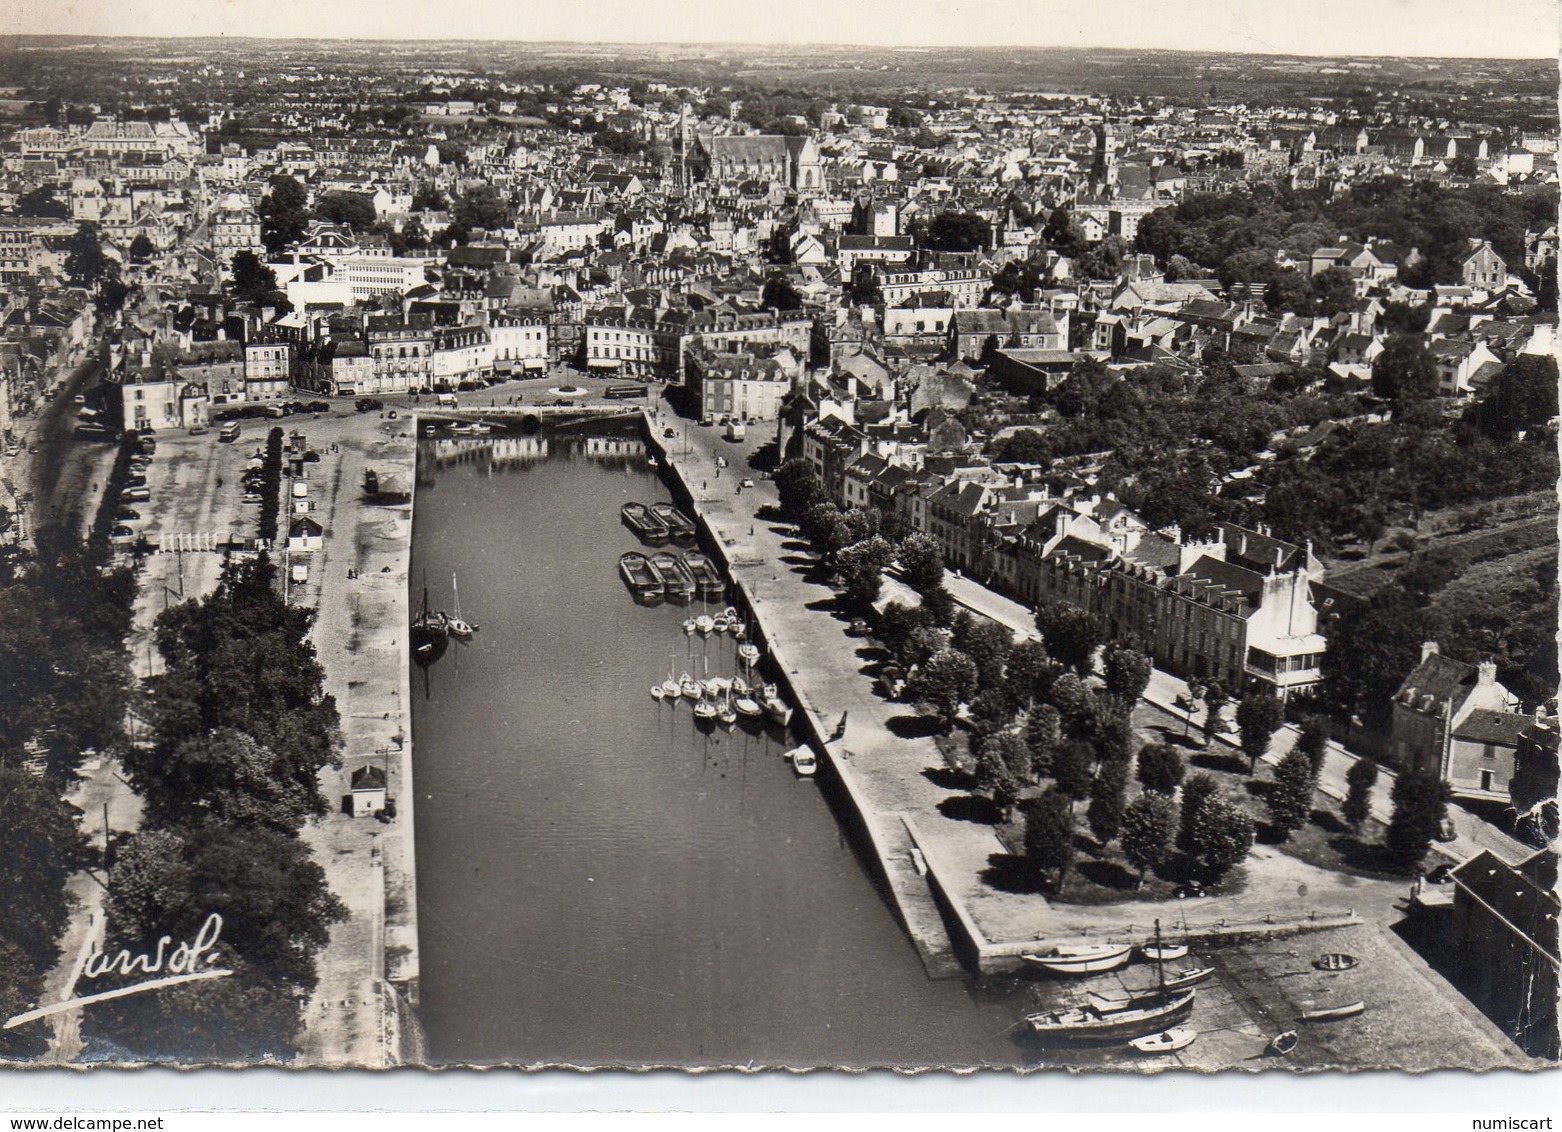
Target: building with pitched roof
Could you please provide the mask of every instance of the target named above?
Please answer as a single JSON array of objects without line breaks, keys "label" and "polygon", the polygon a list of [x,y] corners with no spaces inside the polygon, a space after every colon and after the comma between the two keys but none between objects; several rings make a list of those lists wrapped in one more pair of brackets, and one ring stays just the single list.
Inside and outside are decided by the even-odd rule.
[{"label": "building with pitched roof", "polygon": [[1420,662],[1399,687],[1392,700],[1391,751],[1396,762],[1407,769],[1433,774],[1449,784],[1456,796],[1506,800],[1514,770],[1514,753],[1520,734],[1533,720],[1517,712],[1519,700],[1496,679],[1496,665],[1489,660],[1473,665],[1442,655],[1435,640],[1423,644]]}]

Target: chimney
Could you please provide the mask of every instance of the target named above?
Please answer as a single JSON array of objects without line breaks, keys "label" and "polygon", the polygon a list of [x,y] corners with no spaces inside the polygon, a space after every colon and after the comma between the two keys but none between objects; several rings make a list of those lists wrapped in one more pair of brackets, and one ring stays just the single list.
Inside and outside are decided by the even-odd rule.
[{"label": "chimney", "polygon": [[1496,665],[1491,659],[1477,663],[1477,686],[1489,686],[1495,683],[1496,673]]},{"label": "chimney", "polygon": [[1427,641],[1422,643],[1420,662],[1424,663],[1430,656],[1439,655],[1439,644],[1435,641]]}]

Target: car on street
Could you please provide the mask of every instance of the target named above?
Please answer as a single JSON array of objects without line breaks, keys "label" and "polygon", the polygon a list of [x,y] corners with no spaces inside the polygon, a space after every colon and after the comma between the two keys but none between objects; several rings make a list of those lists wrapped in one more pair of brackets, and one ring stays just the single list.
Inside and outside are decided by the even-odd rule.
[{"label": "car on street", "polygon": [[701,427],[709,427],[713,426],[715,422],[713,416],[707,415],[700,418],[699,423]]},{"label": "car on street", "polygon": [[151,499],[149,490],[143,486],[125,488],[120,494],[119,498],[121,502],[147,502]]},{"label": "car on street", "polygon": [[86,404],[86,397],[81,394],[76,394],[73,399],[73,403],[76,405],[81,406]]},{"label": "car on street", "polygon": [[740,484],[741,487],[746,489],[755,487],[755,483],[753,479],[749,478],[744,478]]},{"label": "car on street", "polygon": [[111,530],[110,542],[119,544],[131,542],[135,540],[138,533],[128,526],[118,525]]},{"label": "car on street", "polygon": [[122,508],[115,516],[116,522],[125,523],[139,521],[142,517],[140,512],[132,508]]},{"label": "car on street", "polygon": [[676,431],[673,427],[664,428],[663,437],[666,438],[674,438],[678,435]]},{"label": "car on street", "polygon": [[258,504],[262,502],[262,496],[254,492],[246,492],[241,499],[244,504]]}]

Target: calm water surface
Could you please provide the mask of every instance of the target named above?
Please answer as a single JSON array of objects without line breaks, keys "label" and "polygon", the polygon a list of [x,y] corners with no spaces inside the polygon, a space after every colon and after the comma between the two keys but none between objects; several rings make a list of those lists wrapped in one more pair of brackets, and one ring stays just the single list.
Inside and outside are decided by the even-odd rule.
[{"label": "calm water surface", "polygon": [[619,519],[621,503],[670,498],[631,434],[616,439],[555,435],[486,444],[472,440],[424,442],[425,476],[417,491],[413,604],[426,574],[434,607],[451,608],[457,576],[462,613],[481,628],[471,645],[455,645],[426,673],[413,670],[423,1018],[432,1062],[707,1065],[1015,1064],[1024,1059],[1007,1032],[1027,1005],[1013,983],[984,988],[959,980],[933,981],[859,863],[816,783],[794,777],[779,736],[697,731],[688,707],[659,706],[648,690],[670,673],[732,673],[734,641],[685,637],[686,607],[636,605],[617,576],[617,556],[640,545]]}]

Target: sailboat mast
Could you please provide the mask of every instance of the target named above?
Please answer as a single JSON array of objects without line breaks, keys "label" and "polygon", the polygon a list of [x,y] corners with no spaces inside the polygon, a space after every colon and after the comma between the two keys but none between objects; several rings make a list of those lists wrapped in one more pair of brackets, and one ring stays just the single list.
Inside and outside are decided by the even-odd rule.
[{"label": "sailboat mast", "polygon": [[1165,997],[1164,959],[1159,918],[1157,918],[1154,925],[1155,931],[1159,995]]}]

